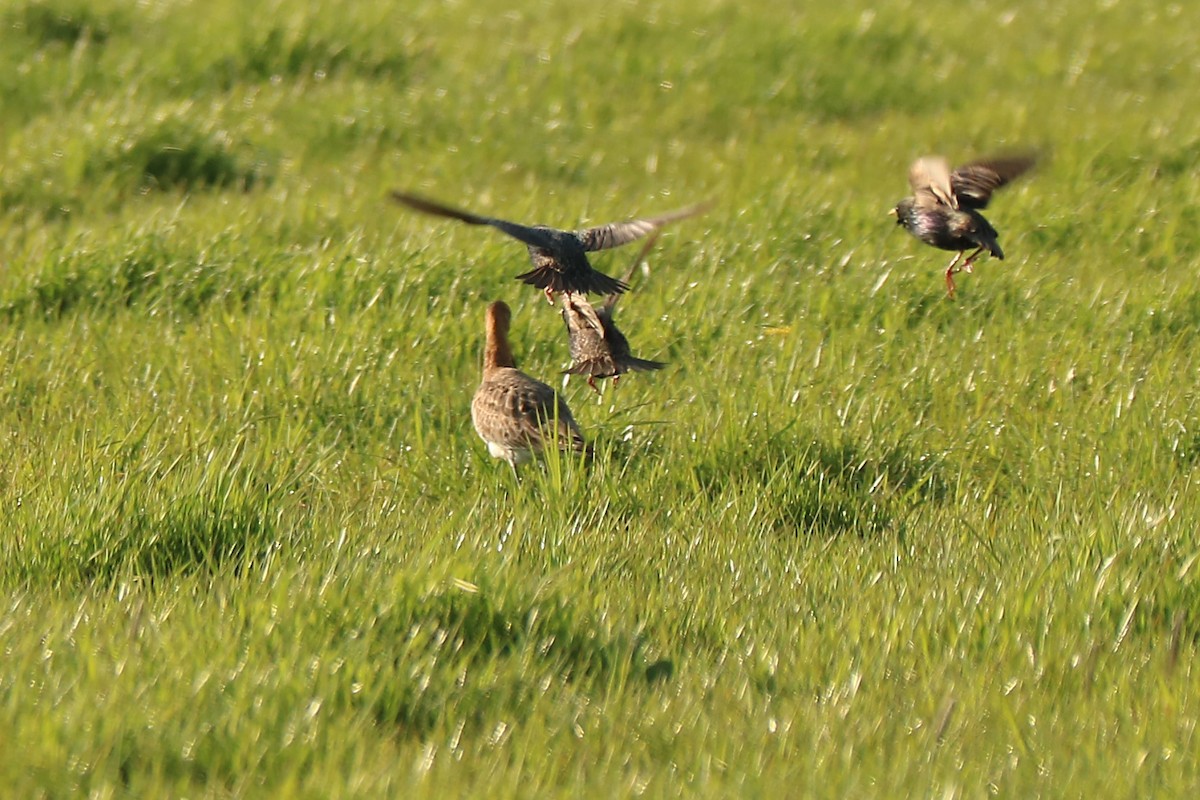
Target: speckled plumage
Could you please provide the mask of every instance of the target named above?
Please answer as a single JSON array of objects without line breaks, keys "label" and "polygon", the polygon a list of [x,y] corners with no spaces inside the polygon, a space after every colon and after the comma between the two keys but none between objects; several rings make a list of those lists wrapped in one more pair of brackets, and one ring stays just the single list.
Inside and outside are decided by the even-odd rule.
[{"label": "speckled plumage", "polygon": [[488,306],[486,317],[486,336],[482,381],[472,400],[471,409],[473,426],[487,445],[490,454],[509,463],[513,468],[542,453],[546,446],[556,446],[560,449],[582,452],[588,450],[581,432],[564,399],[549,386],[516,369],[508,339],[511,312],[505,303],[497,301]]},{"label": "speckled plumage", "polygon": [[595,378],[616,378],[625,372],[658,370],[664,367],[666,363],[634,357],[627,339],[612,320],[612,305],[607,304],[594,309],[583,296],[567,293],[563,297],[563,316],[568,332],[570,353],[573,363],[566,374],[587,375],[589,384],[595,390]]},{"label": "speckled plumage", "polygon": [[[1036,160],[1030,155],[982,158],[951,171],[945,159],[935,156],[919,158],[910,168],[909,181],[914,194],[900,201],[893,211],[898,224],[924,243],[957,253],[946,271],[947,292],[953,297],[955,289],[953,274],[960,270],[970,271],[975,259],[985,250],[1002,261],[1004,254],[999,244],[997,231],[979,211],[986,208],[994,192],[1032,167]],[[967,250],[974,250],[959,267],[959,261]]]},{"label": "speckled plumage", "polygon": [[587,253],[621,246],[637,239],[670,222],[686,218],[700,212],[702,207],[696,206],[655,217],[610,224],[571,232],[544,226],[528,226],[496,218],[475,215],[408,192],[393,191],[392,196],[396,201],[421,212],[451,218],[474,225],[490,225],[526,244],[533,269],[516,276],[519,280],[544,290],[549,297],[555,292],[618,294],[628,289],[626,284],[594,269],[588,260]]},{"label": "speckled plumage", "polygon": [[[562,296],[562,315],[567,328],[570,353],[573,363],[567,374],[587,375],[589,385],[596,391],[595,379],[613,378],[615,382],[624,372],[657,370],[664,367],[666,363],[634,357],[627,339],[615,324],[613,315],[619,295],[609,295],[604,304],[595,309],[583,296],[566,292]],[[627,283],[635,270],[657,239],[656,233],[647,242],[635,258],[623,281]]]}]

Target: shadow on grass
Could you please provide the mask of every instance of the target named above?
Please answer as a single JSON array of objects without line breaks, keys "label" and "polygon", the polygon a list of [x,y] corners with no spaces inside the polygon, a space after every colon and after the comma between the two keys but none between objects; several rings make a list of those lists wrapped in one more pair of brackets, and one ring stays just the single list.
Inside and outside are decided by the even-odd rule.
[{"label": "shadow on grass", "polygon": [[179,453],[174,440],[160,437],[153,422],[121,439],[83,447],[78,465],[60,467],[65,473],[11,520],[12,540],[0,576],[15,585],[75,588],[93,585],[102,588],[124,582],[171,583],[181,576],[240,576],[269,563],[284,546],[299,541],[308,533],[312,506],[330,450],[298,444],[274,449],[252,449],[237,435]]},{"label": "shadow on grass", "polygon": [[711,496],[732,492],[753,494],[761,504],[774,511],[777,531],[806,534],[874,536],[897,530],[899,521],[913,508],[924,503],[940,503],[948,499],[953,485],[944,475],[940,456],[914,452],[900,444],[880,445],[861,443],[845,438],[833,442],[816,436],[791,436],[781,433],[762,437],[732,450],[716,451],[694,471],[693,477],[699,489]]},{"label": "shadow on grass", "polygon": [[1184,293],[1172,294],[1164,308],[1156,313],[1139,315],[1133,321],[1132,326],[1134,333],[1145,333],[1160,339],[1173,339],[1184,336],[1188,341],[1200,327],[1200,290]]},{"label": "shadow on grass", "polygon": [[369,632],[350,625],[349,635],[369,637],[369,651],[362,668],[369,673],[372,664],[391,663],[390,675],[376,674],[373,685],[349,696],[353,704],[365,703],[378,724],[396,727],[401,735],[423,738],[443,726],[478,731],[499,719],[520,721],[534,709],[539,697],[565,685],[651,685],[672,676],[675,667],[669,659],[648,659],[636,633],[611,631],[580,613],[568,599],[556,596],[524,596],[511,590],[493,590],[455,581],[424,592],[407,582],[386,607],[378,608],[368,624]]},{"label": "shadow on grass", "polygon": [[272,515],[272,493],[253,476],[235,472],[221,475],[211,486],[201,487],[195,494],[178,497],[164,506],[151,485],[129,487],[95,509],[92,520],[79,526],[85,532],[74,548],[79,561],[75,566],[79,581],[108,583],[121,578],[135,577],[152,582],[161,579],[200,572],[237,574],[267,558],[277,544]]},{"label": "shadow on grass", "polygon": [[248,81],[262,81],[277,78],[289,79],[333,76],[345,72],[371,79],[388,78],[398,81],[406,79],[411,69],[411,59],[406,52],[373,52],[369,49],[355,48],[349,40],[342,42],[305,28],[290,29],[278,26],[260,28],[253,26],[248,28],[233,52],[217,61],[209,70],[211,78],[227,89]]},{"label": "shadow on grass", "polygon": [[[105,119],[94,126],[104,134],[82,144],[83,152],[78,155],[78,166],[64,167],[62,158],[34,155],[8,173],[0,183],[0,213],[18,212],[22,218],[34,216],[48,222],[70,219],[88,207],[99,206],[110,211],[136,196],[157,192],[250,191],[270,183],[274,178],[273,155],[224,131],[209,130],[209,123],[167,110],[168,118],[146,123],[140,118],[123,130],[121,124]],[[31,148],[80,148],[80,142],[66,143],[55,130],[42,133],[42,138],[53,140],[47,145],[30,133]],[[147,109],[144,116],[154,118],[159,111]],[[84,131],[92,130],[91,123],[84,121]]]},{"label": "shadow on grass", "polygon": [[104,43],[112,34],[128,29],[128,20],[119,13],[96,11],[83,0],[35,0],[19,4],[5,12],[0,19],[5,29],[17,31],[41,45],[61,44],[71,48],[84,39],[94,43]]},{"label": "shadow on grass", "polygon": [[100,182],[115,176],[118,184],[136,192],[181,190],[232,189],[247,191],[270,181],[271,175],[265,161],[243,144],[234,141],[227,133],[207,130],[202,122],[181,118],[167,118],[147,126],[128,131],[116,143],[97,150],[87,159],[82,176],[84,184]]},{"label": "shadow on grass", "polygon": [[45,268],[17,295],[0,304],[0,315],[11,321],[23,318],[57,319],[80,309],[90,309],[104,314],[139,305],[172,316],[192,317],[214,303],[231,303],[243,307],[256,297],[265,284],[262,272],[247,264],[236,252],[223,253],[218,245],[201,254],[175,252],[163,238],[152,235],[137,239],[114,252],[77,250]]}]

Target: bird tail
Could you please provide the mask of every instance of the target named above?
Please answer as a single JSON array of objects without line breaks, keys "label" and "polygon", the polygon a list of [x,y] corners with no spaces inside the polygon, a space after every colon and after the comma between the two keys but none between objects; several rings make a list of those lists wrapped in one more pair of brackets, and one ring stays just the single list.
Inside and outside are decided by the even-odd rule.
[{"label": "bird tail", "polygon": [[586,375],[603,378],[610,377],[615,374],[615,366],[611,359],[595,358],[574,363],[570,368],[564,370],[562,374],[573,375]]},{"label": "bird tail", "polygon": [[561,450],[574,452],[583,454],[589,460],[594,456],[594,447],[592,443],[585,441],[580,435],[576,434],[568,437],[560,438],[559,442],[559,446]]},{"label": "bird tail", "polygon": [[633,357],[629,357],[625,360],[624,364],[628,369],[638,371],[645,371],[660,370],[666,366],[666,362],[661,362]]},{"label": "bird tail", "polygon": [[541,266],[516,276],[518,280],[544,290],[548,288],[555,292],[573,292],[581,294],[593,293],[598,294],[621,294],[629,288],[627,284],[593,269],[590,273],[579,276],[568,276],[552,267]]}]

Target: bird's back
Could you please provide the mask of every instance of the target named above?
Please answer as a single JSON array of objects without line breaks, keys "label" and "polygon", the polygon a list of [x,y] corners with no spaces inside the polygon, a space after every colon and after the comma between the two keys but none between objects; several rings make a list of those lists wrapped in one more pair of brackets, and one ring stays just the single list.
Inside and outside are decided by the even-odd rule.
[{"label": "bird's back", "polygon": [[581,450],[585,447],[582,435],[565,402],[551,387],[511,367],[500,367],[488,371],[472,400],[472,419],[477,432],[495,456],[500,449],[518,458],[540,452],[550,439],[565,449]]}]

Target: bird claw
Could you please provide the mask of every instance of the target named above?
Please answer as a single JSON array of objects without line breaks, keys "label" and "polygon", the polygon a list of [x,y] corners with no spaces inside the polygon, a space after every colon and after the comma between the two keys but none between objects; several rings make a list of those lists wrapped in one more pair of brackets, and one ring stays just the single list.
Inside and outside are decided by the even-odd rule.
[{"label": "bird claw", "polygon": [[601,393],[595,382],[595,377],[589,374],[587,381],[588,384],[591,388],[594,391],[598,394],[602,394]]},{"label": "bird claw", "polygon": [[554,290],[550,287],[546,287],[544,290],[545,296],[549,304],[554,305],[555,303],[554,294]]},{"label": "bird claw", "polygon": [[945,277],[948,295],[949,299],[954,299],[955,295],[955,283],[953,277],[954,272],[956,271],[952,265],[945,273]]}]

